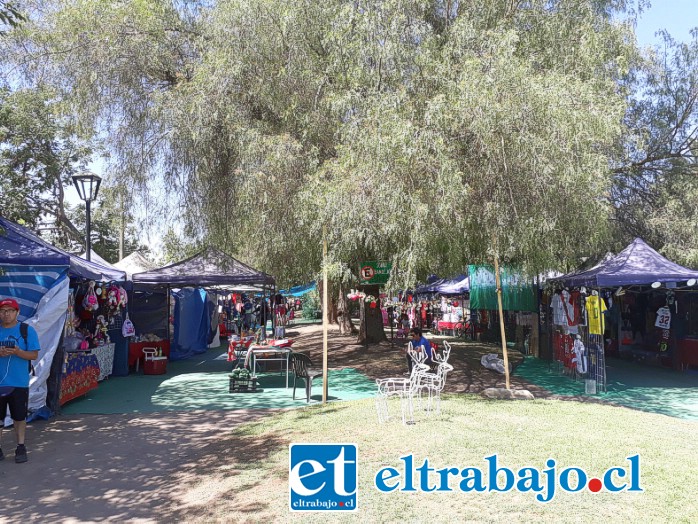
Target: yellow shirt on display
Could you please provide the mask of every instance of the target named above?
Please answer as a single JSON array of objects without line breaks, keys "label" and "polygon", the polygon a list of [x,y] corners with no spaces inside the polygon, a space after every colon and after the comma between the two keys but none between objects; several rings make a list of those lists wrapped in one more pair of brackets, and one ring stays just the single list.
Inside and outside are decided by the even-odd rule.
[{"label": "yellow shirt on display", "polygon": [[603,335],[604,328],[605,326],[603,313],[608,310],[604,301],[604,300],[598,296],[593,295],[586,298],[585,306],[587,313],[589,330],[589,334]]}]

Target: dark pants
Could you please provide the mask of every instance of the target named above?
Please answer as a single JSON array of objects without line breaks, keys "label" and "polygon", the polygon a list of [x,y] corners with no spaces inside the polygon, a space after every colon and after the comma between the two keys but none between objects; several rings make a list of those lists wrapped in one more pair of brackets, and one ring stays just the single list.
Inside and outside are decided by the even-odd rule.
[{"label": "dark pants", "polygon": [[[410,356],[407,352],[406,356],[408,367],[408,371],[411,373],[414,366],[414,362],[412,358]],[[428,358],[423,362],[433,368],[434,366],[434,362],[430,359],[432,358]]]}]

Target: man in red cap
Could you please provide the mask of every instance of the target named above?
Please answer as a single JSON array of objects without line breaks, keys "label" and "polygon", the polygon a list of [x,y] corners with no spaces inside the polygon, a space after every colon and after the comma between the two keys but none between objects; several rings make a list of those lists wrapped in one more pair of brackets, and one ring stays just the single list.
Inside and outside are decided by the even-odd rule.
[{"label": "man in red cap", "polygon": [[[29,388],[29,362],[37,358],[39,349],[39,342],[37,334],[33,327],[27,326],[25,340],[18,318],[20,308],[16,300],[11,298],[0,299],[0,443],[1,445],[3,421],[9,407],[10,415],[13,420],[17,443],[15,454],[15,462],[22,463],[27,461],[27,453],[25,445],[26,420],[28,410]],[[4,455],[0,447],[0,460],[4,459]]]}]

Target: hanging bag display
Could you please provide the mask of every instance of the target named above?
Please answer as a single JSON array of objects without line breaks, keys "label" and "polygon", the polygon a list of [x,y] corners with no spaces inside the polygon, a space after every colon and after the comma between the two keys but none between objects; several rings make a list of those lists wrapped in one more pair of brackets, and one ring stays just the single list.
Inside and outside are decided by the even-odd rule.
[{"label": "hanging bag display", "polygon": [[90,281],[88,285],[88,290],[84,297],[82,304],[85,311],[91,311],[89,312],[99,309],[99,306],[97,296],[95,292],[95,281]]},{"label": "hanging bag display", "polygon": [[128,337],[135,336],[136,332],[135,328],[133,324],[130,320],[128,314],[129,313],[126,313],[126,317],[122,325],[122,334],[124,337]]}]

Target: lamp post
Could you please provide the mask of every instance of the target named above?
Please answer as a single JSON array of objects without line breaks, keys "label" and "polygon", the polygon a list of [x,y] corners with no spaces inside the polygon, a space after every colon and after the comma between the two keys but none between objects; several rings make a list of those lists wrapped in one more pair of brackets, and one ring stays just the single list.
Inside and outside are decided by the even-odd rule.
[{"label": "lamp post", "polygon": [[101,182],[101,177],[89,172],[85,172],[71,177],[81,200],[85,201],[86,205],[86,259],[91,261],[91,201],[96,200]]}]

